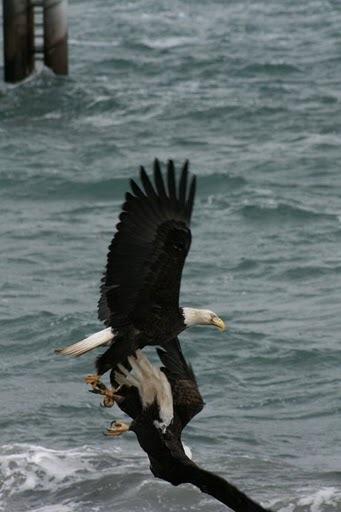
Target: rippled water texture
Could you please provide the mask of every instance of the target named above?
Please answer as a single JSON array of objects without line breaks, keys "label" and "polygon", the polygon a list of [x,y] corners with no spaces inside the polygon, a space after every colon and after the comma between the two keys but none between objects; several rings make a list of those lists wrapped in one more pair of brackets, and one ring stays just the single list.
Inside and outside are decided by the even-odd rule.
[{"label": "rippled water texture", "polygon": [[8,512],[43,512],[224,511],[225,507],[187,485],[176,489],[151,477],[146,459],[132,434],[110,441],[101,434],[112,419],[122,416],[117,409],[101,410],[97,397],[88,393],[82,377],[93,370],[93,354],[73,361],[55,356],[52,350],[102,328],[95,315],[99,280],[129,176],[136,176],[140,162],[150,168],[153,158],[174,158],[179,165],[187,157],[200,181],[193,222],[193,243],[183,278],[182,304],[213,308],[232,325],[224,336],[210,329],[194,328],[182,336],[182,344],[196,371],[207,406],[186,430],[185,439],[198,463],[222,475],[277,512],[334,512],[341,509],[340,474],[340,393],[341,189],[340,166],[341,107],[340,2],[311,0],[151,2],[73,0],[70,4],[70,77],[59,79],[44,69],[21,86],[0,85],[0,212],[1,216],[0,281],[1,412],[0,417],[0,510]]}]

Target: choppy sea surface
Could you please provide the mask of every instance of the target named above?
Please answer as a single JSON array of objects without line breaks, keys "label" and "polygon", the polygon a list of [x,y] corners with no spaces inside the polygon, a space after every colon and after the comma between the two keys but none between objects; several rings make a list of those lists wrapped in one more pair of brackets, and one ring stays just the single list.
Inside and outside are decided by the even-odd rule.
[{"label": "choppy sea surface", "polygon": [[200,182],[193,220],[193,242],[183,277],[182,304],[212,308],[230,323],[230,331],[222,335],[208,328],[194,328],[181,336],[183,349],[196,371],[207,408],[187,427],[184,437],[198,463],[230,480],[261,503],[278,512],[333,512],[341,510],[340,298],[341,288],[341,91],[341,9],[339,1],[315,0],[198,1],[71,1],[69,8],[70,36],[70,76],[62,79],[41,68],[25,83],[15,86],[0,84],[0,405],[0,510],[4,512],[44,512],[223,511],[227,508],[190,486],[175,488],[152,477],[145,457],[132,433],[115,440],[102,436],[111,419],[123,417],[118,409],[100,409],[98,397],[89,394],[82,377],[93,371],[94,354],[75,360],[57,357],[52,350],[101,329],[96,312],[100,276],[129,177],[136,176],[139,163],[149,168],[155,155],[165,162],[170,156],[179,164],[187,157]]}]

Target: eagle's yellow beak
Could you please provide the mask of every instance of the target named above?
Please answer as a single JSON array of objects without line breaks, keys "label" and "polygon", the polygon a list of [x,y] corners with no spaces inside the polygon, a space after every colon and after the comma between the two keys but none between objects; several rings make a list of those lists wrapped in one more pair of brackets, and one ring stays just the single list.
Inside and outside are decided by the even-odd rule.
[{"label": "eagle's yellow beak", "polygon": [[211,324],[217,327],[221,332],[225,331],[227,327],[225,325],[224,321],[220,318],[218,316],[213,318],[212,317]]}]

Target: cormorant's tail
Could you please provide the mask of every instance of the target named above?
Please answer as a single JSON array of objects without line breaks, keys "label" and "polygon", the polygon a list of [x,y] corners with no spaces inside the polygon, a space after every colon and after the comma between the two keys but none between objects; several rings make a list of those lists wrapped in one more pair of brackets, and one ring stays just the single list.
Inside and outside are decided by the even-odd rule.
[{"label": "cormorant's tail", "polygon": [[80,356],[98,347],[106,345],[110,343],[114,337],[114,335],[111,328],[109,327],[90,336],[78,342],[68,346],[64,348],[59,348],[55,349],[55,352],[62,355],[67,355],[71,356],[76,357]]}]

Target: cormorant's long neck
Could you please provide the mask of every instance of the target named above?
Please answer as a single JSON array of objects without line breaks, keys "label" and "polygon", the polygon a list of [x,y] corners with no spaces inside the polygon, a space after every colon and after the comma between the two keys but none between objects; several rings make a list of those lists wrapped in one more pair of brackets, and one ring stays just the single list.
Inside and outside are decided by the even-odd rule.
[{"label": "cormorant's long neck", "polygon": [[262,506],[255,502],[237,488],[219,476],[213,473],[207,471],[194,464],[188,467],[186,481],[196,486],[202,491],[212,496],[236,512],[272,512],[268,509],[264,509]]}]

